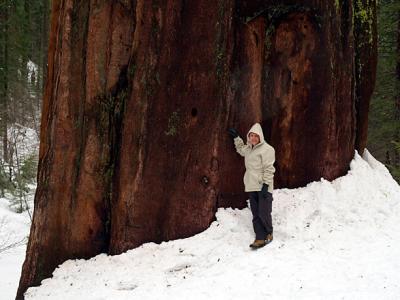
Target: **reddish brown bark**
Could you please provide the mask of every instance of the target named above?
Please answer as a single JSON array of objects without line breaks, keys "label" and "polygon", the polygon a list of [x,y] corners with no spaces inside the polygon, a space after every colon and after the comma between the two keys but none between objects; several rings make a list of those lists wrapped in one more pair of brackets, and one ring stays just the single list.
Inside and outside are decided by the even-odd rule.
[{"label": "reddish brown bark", "polygon": [[[119,4],[105,4],[100,7],[93,6],[89,15],[89,2],[53,1],[52,19],[48,61],[48,76],[43,104],[40,144],[38,182],[38,186],[35,197],[35,212],[27,252],[27,258],[24,264],[17,298],[21,296],[27,286],[36,285],[44,278],[49,276],[56,266],[67,259],[77,257],[89,257],[108,250],[109,197],[110,175],[112,162],[111,153],[113,142],[111,99],[117,106],[120,96],[115,95],[123,68],[129,62],[128,47],[120,40],[129,41],[130,22],[123,22],[131,19],[130,11]],[[114,26],[111,20],[118,20],[118,26]],[[96,31],[105,26],[103,31]]]},{"label": "reddish brown bark", "polygon": [[244,207],[246,196],[243,192],[243,160],[235,153],[232,141],[227,134],[227,127],[237,127],[243,136],[254,122],[261,122],[267,139],[275,148],[277,155],[276,187],[298,187],[321,177],[331,179],[344,174],[354,153],[356,134],[356,112],[354,86],[354,39],[351,25],[352,7],[348,1],[339,1],[341,6],[336,8],[333,1],[304,1],[295,5],[293,1],[244,1],[222,0],[216,2],[167,0],[163,1],[84,1],[60,0],[53,3],[49,56],[49,70],[43,106],[39,170],[33,224],[17,297],[21,299],[26,289],[49,276],[58,264],[69,258],[89,257],[101,252],[117,254],[148,241],[160,241],[190,236],[208,228],[218,206]]},{"label": "reddish brown bark", "polygon": [[[121,142],[121,152],[118,168],[112,209],[110,253],[119,253],[148,241],[159,241],[189,236],[207,228],[214,216],[218,201],[221,159],[227,151],[227,140],[225,132],[229,121],[226,110],[230,105],[224,97],[223,84],[230,57],[231,47],[229,34],[231,25],[229,21],[231,6],[215,7],[203,1],[195,1],[187,5],[175,0],[155,7],[149,2],[138,3],[136,10],[137,19],[147,20],[142,23],[138,22],[136,27],[133,48],[136,68],[133,80],[133,92],[126,104]],[[238,179],[238,175],[229,180]]]},{"label": "reddish brown bark", "polygon": [[[354,155],[355,123],[355,112],[353,102],[353,44],[351,27],[344,27],[340,15],[333,19],[325,18],[320,21],[318,14],[313,14],[308,11],[289,12],[283,20],[278,20],[275,31],[271,38],[271,49],[265,64],[268,75],[265,80],[266,92],[264,105],[268,110],[266,122],[271,121],[271,144],[275,146],[277,155],[277,169],[276,180],[279,186],[292,187],[302,186],[313,180],[318,180],[322,177],[331,180],[347,171],[349,162]],[[332,14],[337,10],[333,6],[327,9]],[[340,32],[333,29],[341,26],[345,30]],[[345,7],[350,11],[346,14],[351,18],[351,7]]]}]

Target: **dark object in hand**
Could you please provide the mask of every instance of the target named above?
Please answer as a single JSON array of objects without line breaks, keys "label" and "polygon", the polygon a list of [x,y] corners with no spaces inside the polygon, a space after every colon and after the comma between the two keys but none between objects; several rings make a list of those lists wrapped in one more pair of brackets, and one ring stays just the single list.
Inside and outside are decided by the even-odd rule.
[{"label": "dark object in hand", "polygon": [[268,194],[268,186],[269,188],[268,184],[264,183],[263,184],[261,191],[263,198],[267,198]]},{"label": "dark object in hand", "polygon": [[230,135],[234,138],[238,137],[239,135],[236,129],[233,128],[229,128],[228,131]]}]

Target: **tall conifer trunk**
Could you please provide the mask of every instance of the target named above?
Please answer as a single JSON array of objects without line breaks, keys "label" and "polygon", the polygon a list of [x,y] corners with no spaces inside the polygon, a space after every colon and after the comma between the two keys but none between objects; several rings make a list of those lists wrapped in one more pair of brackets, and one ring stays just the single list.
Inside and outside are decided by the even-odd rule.
[{"label": "tall conifer trunk", "polygon": [[[352,19],[355,12],[351,1],[239,1],[229,0],[207,1],[154,0],[120,1],[85,1],[59,0],[53,2],[48,62],[48,72],[42,114],[40,156],[34,218],[17,298],[21,298],[28,287],[39,284],[42,279],[50,276],[57,265],[70,258],[87,258],[102,252],[117,254],[149,241],[160,241],[191,236],[207,228],[214,218],[216,209],[221,206],[245,207],[247,198],[243,191],[243,161],[235,152],[232,141],[227,134],[228,127],[237,127],[243,138],[254,121],[262,124],[267,141],[275,147],[277,156],[275,187],[296,187],[321,178],[333,179],[346,173],[355,150],[358,136],[363,136],[365,128],[356,122],[368,112],[356,103],[355,87],[364,87],[355,76],[355,37]],[[363,43],[370,51],[360,59],[374,58],[376,43]],[[357,102],[368,101],[369,93],[365,94]],[[374,76],[363,73],[372,85]],[[372,0],[367,5],[376,6]]]}]

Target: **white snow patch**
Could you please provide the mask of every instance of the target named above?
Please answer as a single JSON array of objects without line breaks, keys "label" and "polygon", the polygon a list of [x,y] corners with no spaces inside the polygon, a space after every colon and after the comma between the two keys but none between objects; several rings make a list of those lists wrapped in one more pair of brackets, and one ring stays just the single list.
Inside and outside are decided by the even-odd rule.
[{"label": "white snow patch", "polygon": [[[22,264],[25,256],[26,246],[30,225],[30,220],[27,212],[20,214],[18,214],[9,209],[8,199],[0,198],[0,277],[0,283],[1,299],[15,299],[16,292],[18,285]],[[15,245],[15,247],[8,248],[11,245]],[[4,247],[9,249],[3,251]]]},{"label": "white snow patch", "polygon": [[28,82],[32,84],[37,84],[38,82],[39,77],[38,70],[38,65],[33,62],[34,61],[29,60],[27,63],[27,68],[28,72],[27,77]]},{"label": "white snow patch", "polygon": [[250,250],[248,246],[254,238],[250,209],[218,209],[217,220],[205,231],[192,237],[158,244],[148,243],[117,256],[100,255],[88,260],[68,260],[55,270],[51,279],[43,280],[41,286],[30,288],[25,295],[28,299],[210,299],[397,299],[400,294],[400,187],[393,179],[385,167],[365,151],[363,158],[356,153],[347,175],[330,182],[324,179],[301,188],[275,190],[273,206],[274,241],[269,245],[256,251]]}]

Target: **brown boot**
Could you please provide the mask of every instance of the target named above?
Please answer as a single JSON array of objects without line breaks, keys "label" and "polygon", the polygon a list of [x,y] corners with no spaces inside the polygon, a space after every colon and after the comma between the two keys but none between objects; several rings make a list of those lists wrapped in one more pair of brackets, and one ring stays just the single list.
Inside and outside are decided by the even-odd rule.
[{"label": "brown boot", "polygon": [[273,234],[271,232],[269,235],[268,233],[265,239],[265,243],[268,244],[271,242],[272,242],[273,238]]},{"label": "brown boot", "polygon": [[256,239],[251,245],[250,243],[250,247],[254,249],[259,248],[260,248],[266,245],[266,241],[264,240],[258,240]]}]

